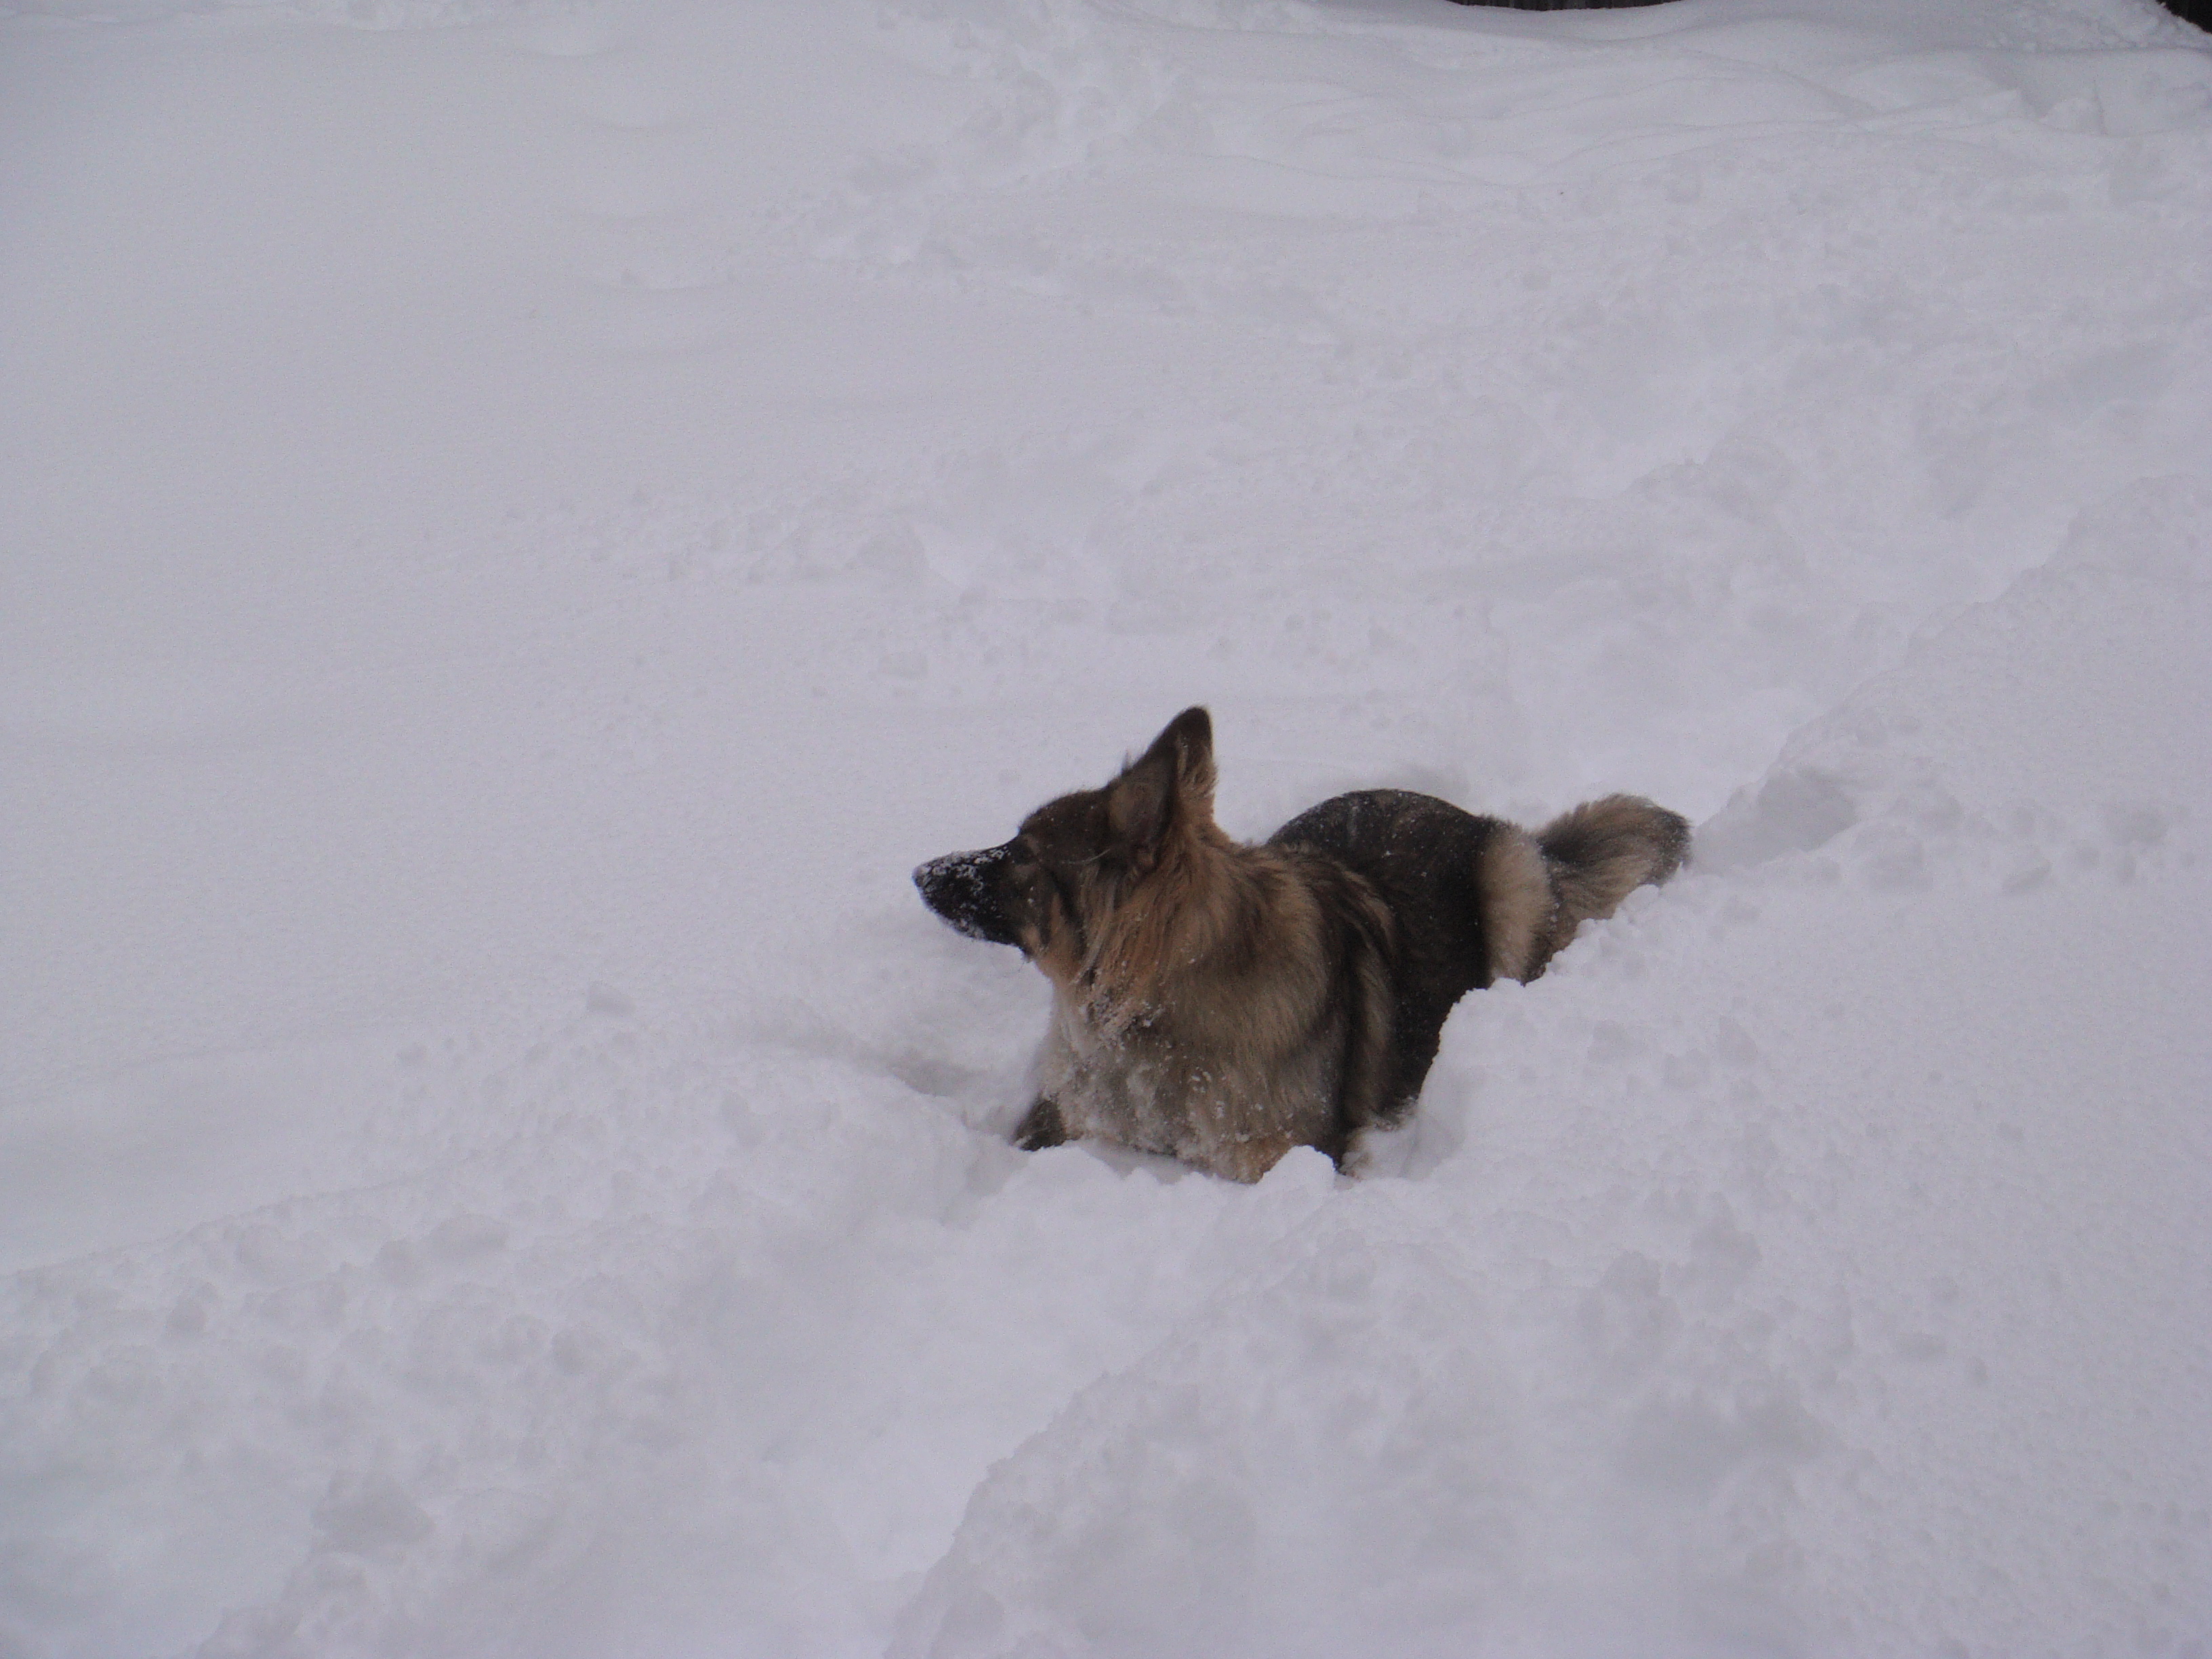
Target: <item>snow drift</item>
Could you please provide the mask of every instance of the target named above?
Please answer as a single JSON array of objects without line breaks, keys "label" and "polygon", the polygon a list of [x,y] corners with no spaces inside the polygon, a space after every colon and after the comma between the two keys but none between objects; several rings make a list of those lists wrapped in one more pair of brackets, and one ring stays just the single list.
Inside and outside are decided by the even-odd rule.
[{"label": "snow drift", "polygon": [[[2199,1653],[2212,1641],[2212,1280],[2204,683],[2212,623],[2212,53],[2146,0],[1701,1],[1576,15],[1377,0],[853,0],[809,7],[29,3],[0,17],[7,605],[1,606],[0,1650],[12,1655]],[[1225,826],[1255,836],[1337,788],[1398,784],[1526,820],[1617,787],[1704,819],[1694,871],[1455,1015],[1419,1116],[1353,1181],[1301,1152],[1249,1190],[1093,1148],[1008,1149],[1043,993],[1018,960],[940,928],[905,884],[920,857],[988,840],[1198,700],[1215,710]]]}]

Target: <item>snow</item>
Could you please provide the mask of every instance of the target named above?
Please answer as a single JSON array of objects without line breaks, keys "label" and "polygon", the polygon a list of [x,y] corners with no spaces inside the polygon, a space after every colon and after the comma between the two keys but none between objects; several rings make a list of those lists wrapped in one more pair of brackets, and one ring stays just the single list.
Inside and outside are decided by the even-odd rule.
[{"label": "snow", "polygon": [[[2212,1649],[2212,962],[2203,945],[2212,819],[2212,51],[2148,0],[1717,0],[1543,15],[1401,0],[823,0],[804,6],[490,0],[15,0],[0,8],[0,1654],[16,1655],[2203,1655]],[[1409,786],[1528,821],[1606,790],[1639,790],[1701,821],[1696,867],[1581,939],[1537,984],[1478,993],[1455,1012],[1418,1116],[1352,1179],[1301,1152],[1249,1189],[1096,1147],[1008,1148],[1045,1002],[1035,973],[926,915],[906,872],[1109,769],[1194,701],[1216,715],[1224,823],[1254,837],[1340,787]]]}]

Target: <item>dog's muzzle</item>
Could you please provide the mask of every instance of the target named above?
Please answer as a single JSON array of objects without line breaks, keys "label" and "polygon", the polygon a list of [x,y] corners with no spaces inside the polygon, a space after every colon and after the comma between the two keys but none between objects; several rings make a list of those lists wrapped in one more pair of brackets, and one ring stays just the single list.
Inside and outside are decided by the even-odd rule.
[{"label": "dog's muzzle", "polygon": [[1013,855],[1012,842],[994,848],[949,854],[927,862],[914,871],[914,880],[928,908],[963,934],[988,942],[1016,945],[1019,942],[1005,912],[1001,878]]}]

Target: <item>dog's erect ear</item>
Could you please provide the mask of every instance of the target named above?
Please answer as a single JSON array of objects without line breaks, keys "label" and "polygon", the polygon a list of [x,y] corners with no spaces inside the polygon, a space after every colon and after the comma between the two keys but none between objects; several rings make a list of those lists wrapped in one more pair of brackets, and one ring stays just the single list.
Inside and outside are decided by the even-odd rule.
[{"label": "dog's erect ear", "polygon": [[1130,764],[1108,789],[1109,826],[1128,850],[1132,864],[1140,873],[1150,869],[1168,832],[1177,824],[1189,825],[1211,820],[1216,778],[1210,716],[1203,706],[1186,709],[1166,726],[1142,757]]},{"label": "dog's erect ear", "polygon": [[1176,799],[1178,810],[1192,823],[1211,820],[1217,779],[1210,714],[1205,707],[1192,707],[1176,717],[1154,742],[1154,752],[1171,744],[1175,764]]}]

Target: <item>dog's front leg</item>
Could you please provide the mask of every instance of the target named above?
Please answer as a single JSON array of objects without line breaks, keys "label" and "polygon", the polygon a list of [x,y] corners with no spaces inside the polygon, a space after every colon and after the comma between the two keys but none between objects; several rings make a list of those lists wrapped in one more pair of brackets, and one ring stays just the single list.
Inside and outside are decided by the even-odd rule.
[{"label": "dog's front leg", "polygon": [[1060,1109],[1057,1102],[1048,1096],[1041,1096],[1029,1109],[1014,1133],[1013,1142],[1021,1150],[1033,1152],[1064,1144],[1068,1138]]}]

